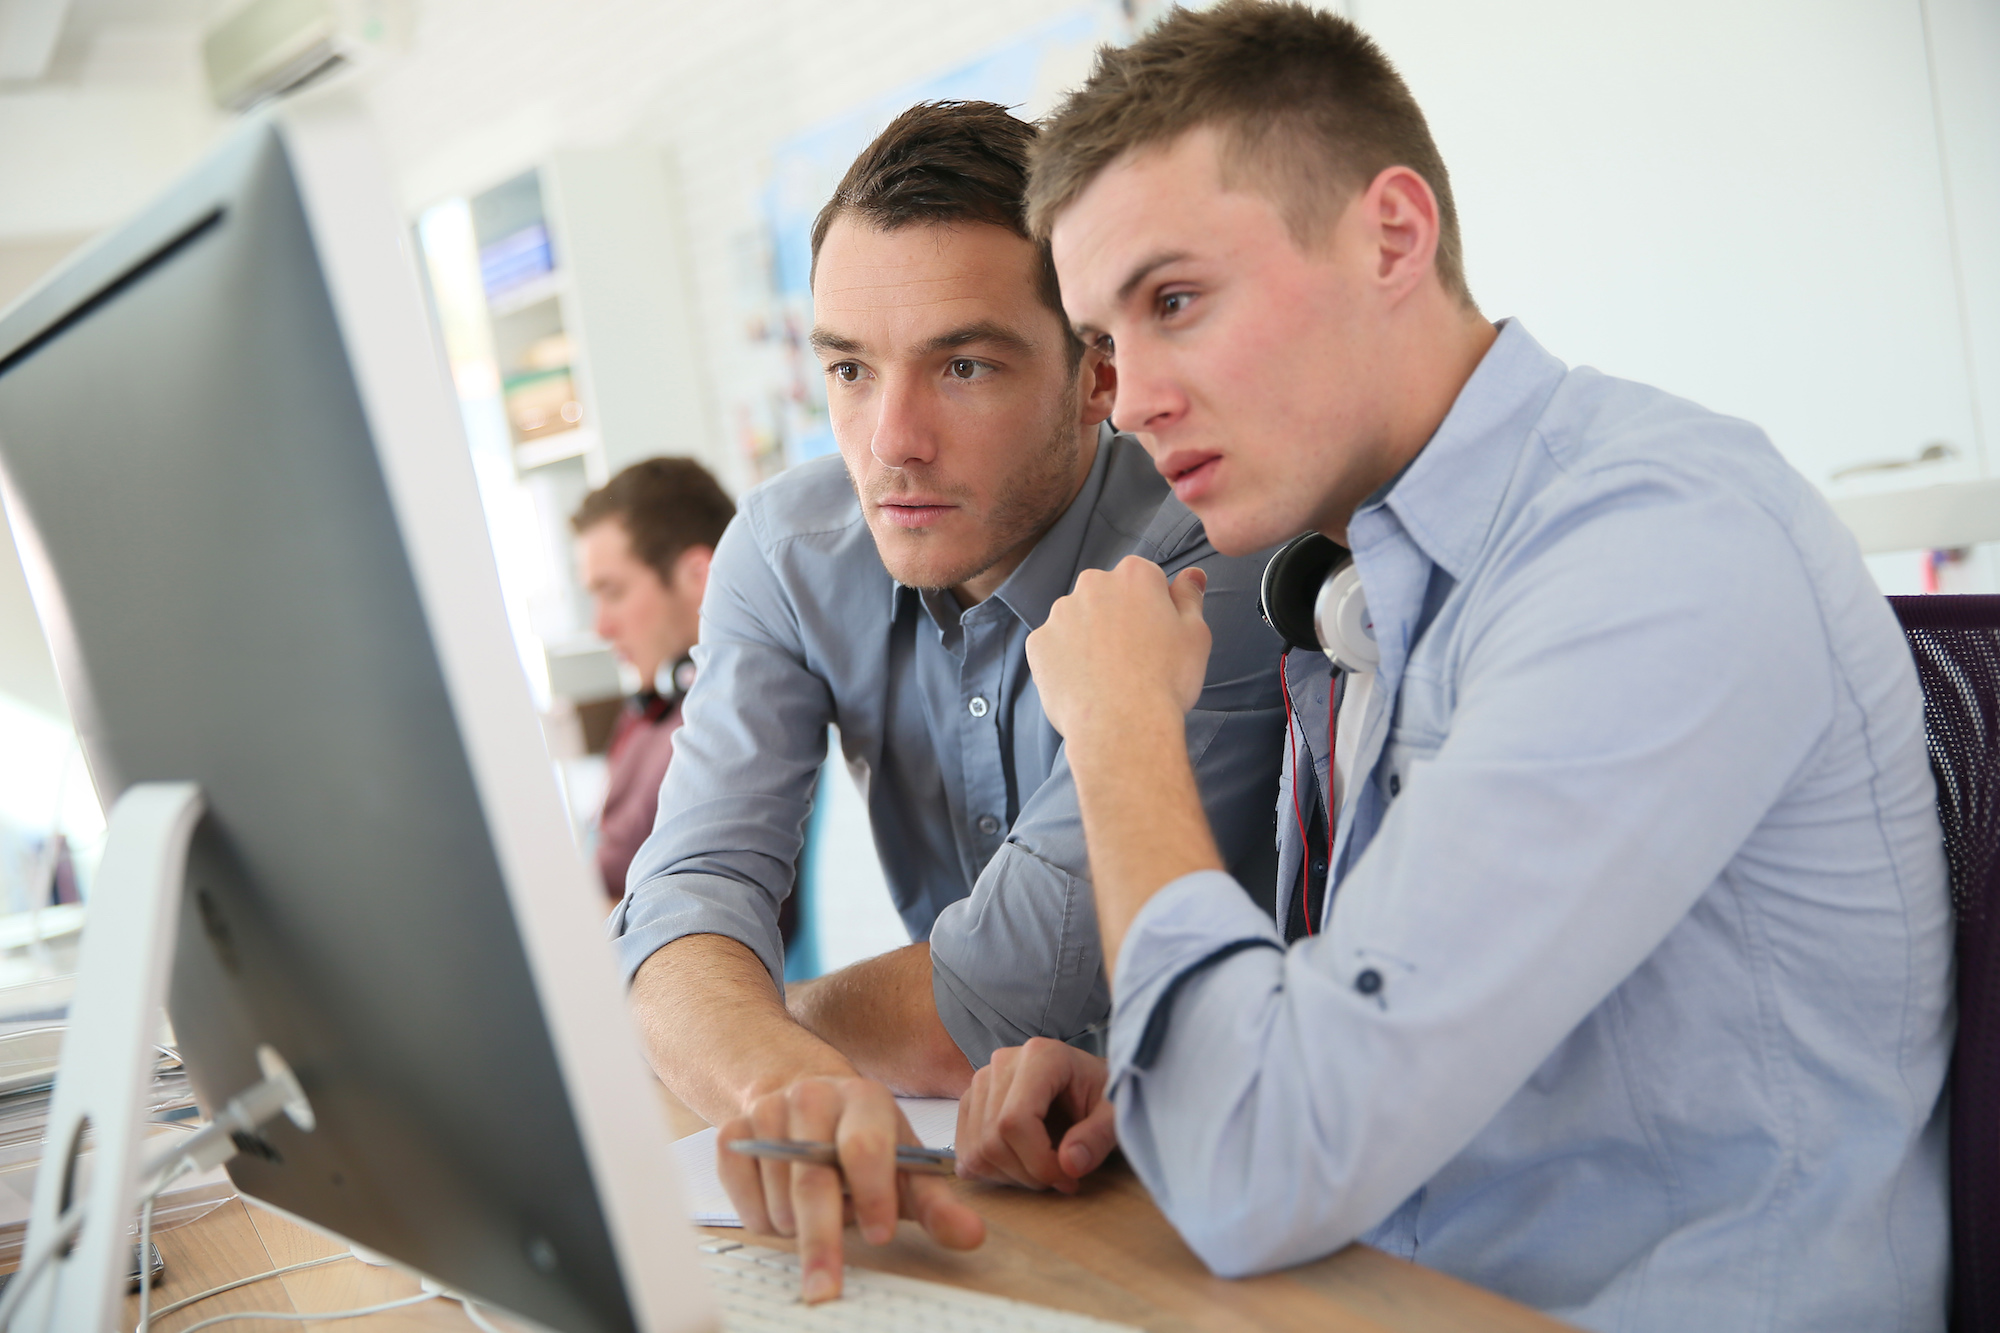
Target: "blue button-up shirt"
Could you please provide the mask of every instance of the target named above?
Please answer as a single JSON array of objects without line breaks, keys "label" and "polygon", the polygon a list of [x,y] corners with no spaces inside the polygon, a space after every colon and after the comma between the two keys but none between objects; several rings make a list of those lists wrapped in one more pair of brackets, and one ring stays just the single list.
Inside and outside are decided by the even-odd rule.
[{"label": "blue button-up shirt", "polygon": [[[1943,1328],[1948,1244],[1942,1089],[1951,1045],[1952,922],[1917,680],[1900,629],[1840,521],[1756,429],[1651,389],[1559,363],[1510,322],[1413,465],[1356,513],[1348,530],[1383,655],[1338,813],[1332,901],[1314,936],[1291,945],[1222,873],[1195,874],[1166,885],[1139,914],[1117,960],[1109,1058],[1124,1150],[1192,1246],[1219,1272],[1238,1274],[1302,1261],[1359,1238],[1602,1330]],[[1325,781],[1325,675],[1295,683],[1300,743]],[[1295,845],[1281,859],[1279,921],[1299,863]],[[1280,840],[1297,844],[1286,790]]]},{"label": "blue button-up shirt", "polygon": [[935,1000],[947,1030],[974,1063],[1035,1035],[1074,1039],[1105,1020],[1110,1008],[1074,784],[1025,663],[1025,640],[1084,568],[1107,568],[1134,552],[1174,570],[1198,563],[1209,575],[1208,613],[1218,646],[1187,738],[1210,819],[1236,832],[1223,843],[1228,864],[1268,903],[1274,854],[1268,828],[1284,721],[1276,674],[1280,643],[1257,613],[1262,557],[1220,557],[1133,439],[1104,432],[1081,491],[992,597],[962,611],[951,594],[900,587],[885,570],[839,458],[797,466],[748,494],[714,554],[694,659],[698,667],[652,833],[631,864],[627,894],[610,921],[628,978],[652,952],[687,933],[718,933],[748,945],[783,984],[778,911],[793,885],[813,790],[831,723],[866,802],[886,881],[912,940],[930,939]]}]

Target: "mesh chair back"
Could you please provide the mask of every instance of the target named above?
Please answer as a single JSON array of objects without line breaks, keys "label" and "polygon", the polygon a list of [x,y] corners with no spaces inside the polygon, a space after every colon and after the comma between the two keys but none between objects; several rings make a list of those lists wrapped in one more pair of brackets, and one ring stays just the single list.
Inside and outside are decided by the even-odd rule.
[{"label": "mesh chair back", "polygon": [[1934,771],[1957,924],[1958,1026],[1952,1073],[1950,1142],[1953,1245],[1952,1327],[1955,1333],[2000,1333],[2000,596],[1939,595],[1889,598],[1907,634],[1922,684],[1928,748]]}]

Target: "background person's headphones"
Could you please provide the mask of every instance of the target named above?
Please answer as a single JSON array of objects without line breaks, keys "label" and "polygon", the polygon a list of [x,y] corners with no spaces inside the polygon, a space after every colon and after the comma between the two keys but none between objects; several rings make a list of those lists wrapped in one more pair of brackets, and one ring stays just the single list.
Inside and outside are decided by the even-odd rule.
[{"label": "background person's headphones", "polygon": [[1261,608],[1264,620],[1288,645],[1311,651],[1323,651],[1338,670],[1370,674],[1381,661],[1358,571],[1348,550],[1315,531],[1297,537],[1280,548],[1268,562],[1261,581]]}]

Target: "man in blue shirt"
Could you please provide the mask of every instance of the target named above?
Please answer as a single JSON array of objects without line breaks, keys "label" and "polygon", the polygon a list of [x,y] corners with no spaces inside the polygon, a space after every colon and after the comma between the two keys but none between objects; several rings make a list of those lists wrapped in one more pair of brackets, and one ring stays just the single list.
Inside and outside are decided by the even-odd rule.
[{"label": "man in blue shirt", "polygon": [[[839,457],[805,462],[745,496],[711,563],[692,684],[652,834],[635,857],[613,924],[653,1066],[671,1089],[730,1139],[754,1135],[836,1141],[863,1234],[880,1240],[903,1211],[950,1244],[976,1243],[980,1223],[936,1178],[897,1184],[892,1144],[915,1141],[889,1093],[957,1096],[993,1049],[1036,1037],[1082,1038],[1109,1015],[1083,835],[1068,771],[1025,664],[1025,640],[1083,569],[1105,569],[1132,551],[1171,569],[1204,568],[1222,647],[1182,736],[1212,817],[1238,831],[1225,855],[1247,885],[1271,884],[1274,851],[1264,819],[1275,795],[1283,713],[1275,675],[1280,645],[1256,614],[1260,560],[1219,556],[1134,440],[1103,429],[1115,380],[1103,357],[1070,336],[1045,246],[1027,239],[1022,205],[1032,128],[993,104],[920,105],[896,119],[856,162],[814,227],[814,330]],[[914,944],[785,992],[777,918],[792,883],[830,723],[864,794],[883,871]],[[840,1277],[842,1178],[830,1169],[763,1166],[724,1151],[722,1175],[750,1226],[800,1235],[807,1300],[835,1295]]]},{"label": "man in blue shirt", "polygon": [[[1555,359],[1518,322],[1488,323],[1467,293],[1447,178],[1419,111],[1386,59],[1350,23],[1294,5],[1239,1],[1167,21],[1134,47],[1110,53],[1044,132],[1030,188],[1031,221],[1051,241],[1073,325],[1118,365],[1117,412],[1223,551],[1246,551],[1309,529],[1350,547],[1373,626],[1356,616],[1337,688],[1294,655],[1277,911],[1258,912],[1224,872],[1177,737],[1212,641],[1198,572],[1170,577],[1140,559],[1084,576],[1029,642],[1029,660],[1076,777],[1114,998],[1108,1062],[1040,1042],[997,1057],[968,1095],[962,1161],[1031,1183],[1073,1180],[1115,1137],[1190,1245],[1224,1275],[1294,1264],[1361,1238],[1597,1329],[1942,1329],[1947,1257],[1942,1087],[1952,1038],[1950,909],[1914,669],[1895,620],[1830,508],[1752,426]],[[1059,1093],[1083,1120],[1061,1143],[1021,1127]]]}]

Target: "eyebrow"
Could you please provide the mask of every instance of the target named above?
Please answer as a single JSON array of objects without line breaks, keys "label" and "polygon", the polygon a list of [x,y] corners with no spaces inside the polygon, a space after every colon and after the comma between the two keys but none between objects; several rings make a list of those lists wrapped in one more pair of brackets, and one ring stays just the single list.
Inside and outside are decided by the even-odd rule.
[{"label": "eyebrow", "polygon": [[[1024,354],[1034,351],[1034,341],[994,321],[978,321],[934,336],[921,345],[918,351],[920,355],[930,355],[979,343],[991,344]],[[866,350],[864,344],[856,339],[823,327],[815,327],[809,337],[810,344],[817,351],[851,355],[861,354]]]},{"label": "eyebrow", "polygon": [[1121,305],[1127,301],[1142,282],[1158,268],[1190,257],[1186,252],[1161,252],[1145,260],[1133,269],[1117,290],[1116,302]]},{"label": "eyebrow", "polygon": [[928,355],[964,347],[976,343],[987,343],[1022,354],[1032,353],[1035,346],[1033,341],[1009,328],[991,321],[979,321],[949,331],[927,340],[920,349],[921,354]]},{"label": "eyebrow", "polygon": [[[1161,267],[1189,258],[1188,252],[1173,251],[1157,253],[1138,264],[1129,274],[1116,292],[1115,305],[1123,305],[1146,278]],[[1087,345],[1092,344],[1103,332],[1094,325],[1085,322],[1073,324],[1073,334]]]},{"label": "eyebrow", "polygon": [[863,350],[862,345],[859,341],[825,328],[816,326],[809,335],[809,343],[815,350],[851,354],[857,353]]}]

